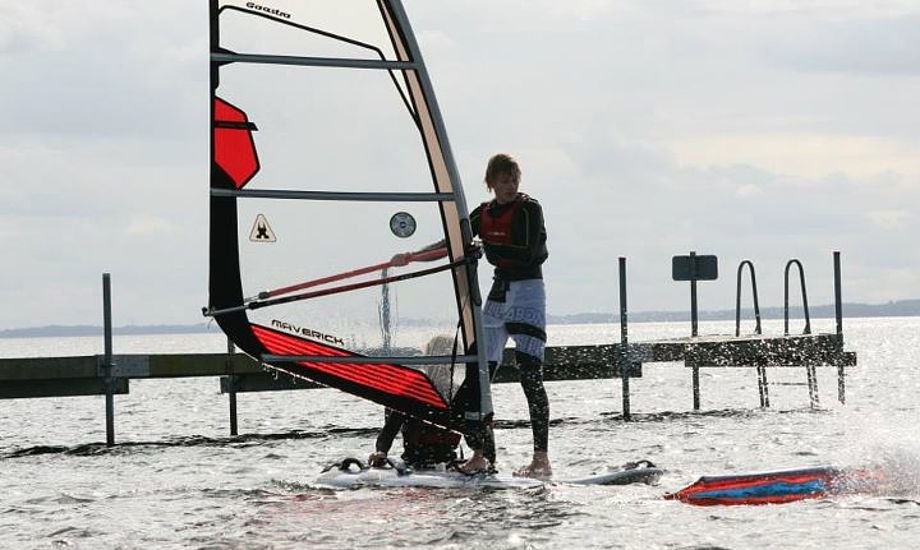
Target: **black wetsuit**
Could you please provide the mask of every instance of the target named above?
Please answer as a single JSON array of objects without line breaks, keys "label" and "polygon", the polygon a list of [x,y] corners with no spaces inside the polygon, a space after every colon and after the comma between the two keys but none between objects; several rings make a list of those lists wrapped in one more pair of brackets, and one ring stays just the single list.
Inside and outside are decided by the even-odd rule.
[{"label": "black wetsuit", "polygon": [[460,435],[406,416],[394,410],[386,409],[385,415],[386,421],[376,440],[376,450],[385,453],[389,452],[397,433],[402,432],[404,451],[401,456],[406,465],[415,469],[431,468],[437,463],[448,463],[457,459],[456,449],[460,441]]}]

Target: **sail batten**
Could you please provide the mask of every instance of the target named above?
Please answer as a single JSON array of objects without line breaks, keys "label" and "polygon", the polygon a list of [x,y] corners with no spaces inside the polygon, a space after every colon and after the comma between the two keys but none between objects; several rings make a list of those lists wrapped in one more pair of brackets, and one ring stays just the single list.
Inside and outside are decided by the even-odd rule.
[{"label": "sail batten", "polygon": [[417,70],[419,66],[415,63],[403,61],[393,61],[377,59],[357,59],[312,57],[227,53],[211,53],[211,60],[218,63],[242,63],[265,64],[296,66],[346,68],[390,70]]},{"label": "sail batten", "polygon": [[288,296],[273,298],[253,300],[240,305],[227,308],[207,310],[205,315],[215,317],[244,310],[251,310],[286,304],[294,302],[312,299],[361,289],[369,287],[382,285],[436,274],[455,267],[453,263],[438,266],[413,272],[355,283]]},{"label": "sail batten", "polygon": [[427,356],[423,357],[413,356],[391,356],[335,357],[312,355],[274,355],[268,354],[261,357],[265,362],[307,362],[328,363],[371,364],[384,363],[397,363],[404,366],[415,365],[444,364],[473,361],[477,359],[477,355],[447,356]]},{"label": "sail batten", "polygon": [[456,200],[456,195],[452,193],[440,193],[362,192],[305,191],[277,189],[241,189],[237,190],[227,189],[211,189],[211,196],[218,196],[248,198],[290,199],[295,200],[360,201],[393,202],[450,202]]},{"label": "sail batten", "polygon": [[[270,368],[326,385],[451,429],[460,429],[467,420],[481,420],[491,413],[488,370],[482,355],[476,263],[466,203],[427,71],[399,0],[276,0],[268,7],[238,0],[211,0],[211,77],[210,294],[205,314],[212,316],[238,347]],[[405,267],[393,254],[426,249],[410,261],[434,262],[430,267]],[[386,288],[387,320],[378,316],[381,285]],[[391,314],[408,320],[405,326],[391,322]],[[428,249],[436,242],[445,242],[443,249]]]}]

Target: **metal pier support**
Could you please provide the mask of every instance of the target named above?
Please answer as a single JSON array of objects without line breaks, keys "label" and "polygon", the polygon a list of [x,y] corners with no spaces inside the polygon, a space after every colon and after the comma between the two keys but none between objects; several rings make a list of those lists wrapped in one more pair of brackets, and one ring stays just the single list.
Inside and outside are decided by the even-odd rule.
[{"label": "metal pier support", "polygon": [[228,375],[228,380],[230,435],[233,436],[238,436],[237,396],[237,392],[238,378],[234,372],[233,359],[233,355],[235,351],[235,345],[228,337],[227,344],[227,356],[225,364]]},{"label": "metal pier support", "polygon": [[[742,276],[745,267],[749,267],[755,320],[755,334],[762,335],[762,327],[755,271],[753,263],[749,260],[743,260],[739,265],[737,272],[736,295],[736,303],[735,336],[740,337]],[[758,379],[758,390],[761,407],[770,407],[768,381],[765,367],[761,365],[756,367],[756,371]]]},{"label": "metal pier support", "polygon": [[620,319],[621,347],[616,359],[618,363],[622,382],[622,399],[623,417],[625,421],[631,420],[630,409],[630,355],[628,351],[628,326],[626,280],[626,257],[619,257],[619,285]]},{"label": "metal pier support", "polygon": [[[718,258],[713,255],[697,255],[695,251],[690,251],[688,256],[672,256],[672,279],[676,281],[689,281],[691,292],[691,338],[696,338],[698,334],[698,311],[697,282],[701,280],[716,280],[718,276]],[[691,362],[693,393],[693,410],[700,410],[700,405],[699,385],[700,387],[699,370],[700,366],[696,361]]]},{"label": "metal pier support", "polygon": [[[790,270],[793,265],[797,267],[799,276],[805,324],[803,334],[811,334],[810,316],[807,298],[806,286],[803,266],[798,259],[792,259],[787,262],[784,272],[784,335],[789,336],[789,276]],[[814,365],[806,365],[806,378],[811,408],[817,407],[819,403],[816,372]]]},{"label": "metal pier support", "polygon": [[759,303],[755,271],[753,264],[750,260],[743,260],[740,264],[737,271],[736,298],[736,312],[735,335],[740,337],[742,276],[745,265],[749,268],[752,289],[752,295],[755,320],[755,327],[754,332],[759,335],[762,334],[761,314],[759,308]]},{"label": "metal pier support", "polygon": [[114,429],[114,383],[112,375],[113,366],[112,355],[112,325],[111,302],[111,279],[109,273],[103,273],[103,305],[104,327],[104,345],[103,372],[105,380],[105,387],[106,395],[105,399],[106,415],[106,446],[114,446],[115,442]]},{"label": "metal pier support", "polygon": [[810,317],[807,296],[805,279],[803,266],[798,259],[792,259],[787,262],[784,272],[784,335],[789,336],[789,271],[794,264],[798,269],[801,290],[803,311],[805,320],[805,325],[803,330],[803,334],[811,334]]},{"label": "metal pier support", "polygon": [[699,367],[695,365],[691,367],[692,373],[692,381],[693,403],[693,410],[696,411],[700,410],[701,406],[700,399],[700,388]]},{"label": "metal pier support", "polygon": [[[696,252],[692,250],[689,254],[690,258],[691,280],[691,337],[698,337],[698,300],[697,291]],[[693,404],[693,410],[697,411],[701,409],[700,398],[700,387],[699,366],[693,365],[692,370]]]},{"label": "metal pier support", "polygon": [[[843,335],[842,294],[841,283],[841,274],[840,251],[833,251],[834,277],[835,303],[836,333],[840,338],[842,343]],[[845,404],[845,371],[842,358],[838,364],[838,399],[841,404]]]}]

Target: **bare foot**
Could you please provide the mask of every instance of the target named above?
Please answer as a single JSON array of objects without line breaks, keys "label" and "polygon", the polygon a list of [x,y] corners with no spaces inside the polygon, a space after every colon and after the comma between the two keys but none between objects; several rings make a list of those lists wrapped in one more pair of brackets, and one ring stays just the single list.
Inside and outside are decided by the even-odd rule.
[{"label": "bare foot", "polygon": [[521,468],[514,472],[513,476],[520,477],[527,477],[539,479],[547,479],[552,477],[552,469],[550,465],[547,453],[543,452],[535,452],[532,462],[528,465]]},{"label": "bare foot", "polygon": [[469,474],[470,475],[480,473],[489,472],[490,462],[483,456],[474,454],[469,460],[457,466],[457,470],[465,474]]}]

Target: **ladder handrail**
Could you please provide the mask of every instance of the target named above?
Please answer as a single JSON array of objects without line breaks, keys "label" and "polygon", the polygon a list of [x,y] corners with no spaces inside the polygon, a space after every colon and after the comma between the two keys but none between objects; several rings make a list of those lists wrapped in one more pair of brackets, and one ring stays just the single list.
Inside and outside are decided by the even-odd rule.
[{"label": "ladder handrail", "polygon": [[760,313],[755,271],[753,263],[749,260],[743,260],[739,265],[737,272],[736,297],[736,301],[735,336],[740,336],[741,296],[741,288],[743,269],[746,264],[749,268],[750,276],[751,281],[755,320],[755,334],[762,335],[761,317]]},{"label": "ladder handrail", "polygon": [[789,335],[789,272],[792,265],[796,265],[798,270],[802,295],[802,302],[805,320],[805,326],[802,334],[811,334],[810,318],[807,297],[806,286],[803,266],[798,259],[793,258],[788,261],[785,267],[784,278],[784,335]]}]

